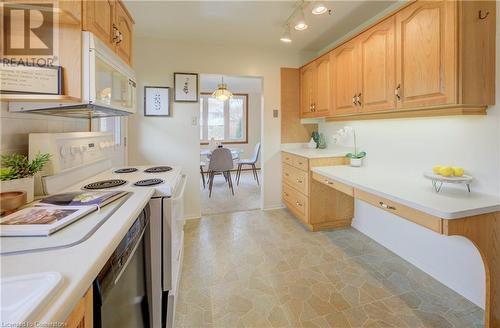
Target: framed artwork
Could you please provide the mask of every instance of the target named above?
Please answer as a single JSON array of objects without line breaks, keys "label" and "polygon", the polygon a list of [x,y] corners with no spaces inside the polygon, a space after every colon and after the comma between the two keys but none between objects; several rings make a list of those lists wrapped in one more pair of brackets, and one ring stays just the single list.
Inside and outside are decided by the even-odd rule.
[{"label": "framed artwork", "polygon": [[144,116],[171,116],[170,109],[170,87],[169,87],[144,86]]},{"label": "framed artwork", "polygon": [[198,102],[198,73],[174,73],[174,102]]}]

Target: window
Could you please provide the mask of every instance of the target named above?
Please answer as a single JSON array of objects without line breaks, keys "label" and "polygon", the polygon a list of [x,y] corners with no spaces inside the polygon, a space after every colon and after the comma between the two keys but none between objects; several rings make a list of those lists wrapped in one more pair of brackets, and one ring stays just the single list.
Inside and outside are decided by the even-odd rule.
[{"label": "window", "polygon": [[107,117],[105,118],[101,118],[99,121],[99,131],[106,132],[112,132],[114,136],[114,140],[117,145],[121,145],[121,139],[122,135],[121,128],[121,118],[119,117]]},{"label": "window", "polygon": [[232,98],[226,101],[222,101],[212,98],[210,94],[202,94],[200,98],[200,139],[202,143],[206,143],[213,138],[218,141],[229,143],[247,143],[247,116],[248,94],[234,94]]}]

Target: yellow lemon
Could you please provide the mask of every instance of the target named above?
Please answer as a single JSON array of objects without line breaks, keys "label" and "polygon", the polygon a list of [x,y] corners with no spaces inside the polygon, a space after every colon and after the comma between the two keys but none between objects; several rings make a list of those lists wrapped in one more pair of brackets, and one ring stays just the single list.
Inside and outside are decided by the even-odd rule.
[{"label": "yellow lemon", "polygon": [[450,167],[444,166],[440,168],[439,173],[439,174],[443,176],[448,177],[453,175],[453,169]]},{"label": "yellow lemon", "polygon": [[452,167],[454,176],[455,176],[459,177],[464,175],[464,169],[461,167]]},{"label": "yellow lemon", "polygon": [[439,172],[442,166],[440,165],[434,165],[432,169],[434,174],[440,174]]}]

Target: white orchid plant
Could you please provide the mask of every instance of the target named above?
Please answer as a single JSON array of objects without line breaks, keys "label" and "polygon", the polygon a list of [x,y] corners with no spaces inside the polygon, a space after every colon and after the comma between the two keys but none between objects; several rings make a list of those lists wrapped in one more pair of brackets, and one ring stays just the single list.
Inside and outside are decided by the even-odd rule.
[{"label": "white orchid plant", "polygon": [[357,142],[356,133],[354,128],[347,126],[337,131],[333,138],[334,138],[335,143],[341,143],[352,136],[353,140],[354,147],[354,151],[355,152],[346,154],[346,157],[350,158],[359,159],[363,158],[366,156],[366,152],[362,151],[358,153]]}]

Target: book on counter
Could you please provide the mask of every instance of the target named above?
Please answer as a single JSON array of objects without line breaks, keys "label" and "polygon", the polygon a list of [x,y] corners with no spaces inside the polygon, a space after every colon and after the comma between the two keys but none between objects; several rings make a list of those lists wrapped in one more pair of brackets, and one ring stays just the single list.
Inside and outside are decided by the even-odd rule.
[{"label": "book on counter", "polygon": [[0,219],[0,236],[47,236],[57,231],[92,212],[97,210],[97,206],[93,205],[89,206],[36,206],[22,209]]},{"label": "book on counter", "polygon": [[42,199],[39,203],[32,207],[22,209],[0,219],[0,236],[47,236],[78,220],[92,212],[122,197],[129,193],[124,191],[77,191],[52,195]]},{"label": "book on counter", "polygon": [[45,206],[49,205],[62,206],[85,206],[94,205],[98,207],[102,207],[122,197],[129,193],[124,191],[78,191],[76,192],[70,192],[52,195],[41,199],[37,206]]}]

